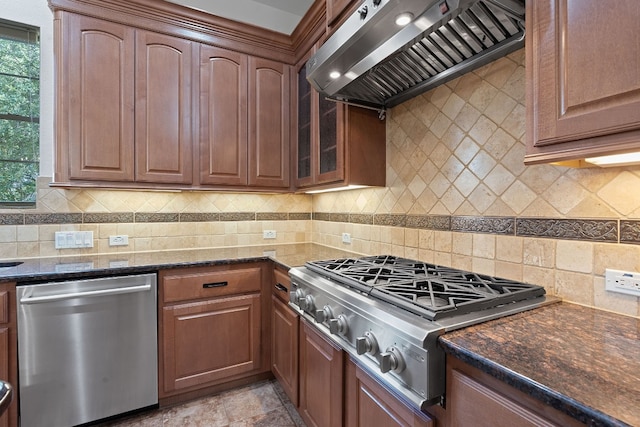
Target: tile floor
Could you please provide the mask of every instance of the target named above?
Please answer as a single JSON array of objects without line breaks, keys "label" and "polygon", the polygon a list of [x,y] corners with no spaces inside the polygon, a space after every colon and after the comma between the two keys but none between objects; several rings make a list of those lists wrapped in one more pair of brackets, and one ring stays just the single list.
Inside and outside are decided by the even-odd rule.
[{"label": "tile floor", "polygon": [[228,391],[218,395],[203,398],[176,406],[157,410],[108,423],[102,426],[117,427],[170,427],[177,426],[200,427],[244,427],[253,426],[276,427],[305,427],[304,423],[300,418],[295,409],[277,382],[273,380],[254,384],[244,387]]}]

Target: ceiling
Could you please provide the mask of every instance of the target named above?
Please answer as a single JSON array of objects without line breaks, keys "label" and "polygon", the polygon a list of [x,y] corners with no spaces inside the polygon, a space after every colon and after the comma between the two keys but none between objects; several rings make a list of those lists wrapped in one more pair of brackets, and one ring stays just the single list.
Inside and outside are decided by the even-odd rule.
[{"label": "ceiling", "polygon": [[215,0],[167,0],[167,1],[210,13],[225,18],[246,23],[290,35],[309,8],[314,0],[233,0],[229,1]]}]

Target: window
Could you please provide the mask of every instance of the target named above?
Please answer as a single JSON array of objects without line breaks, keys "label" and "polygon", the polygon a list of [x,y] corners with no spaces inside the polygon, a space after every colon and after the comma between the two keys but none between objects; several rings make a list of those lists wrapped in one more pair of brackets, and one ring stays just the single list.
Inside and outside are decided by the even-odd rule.
[{"label": "window", "polygon": [[36,181],[39,169],[40,59],[39,34],[38,29],[6,21],[0,19],[0,207],[21,207],[34,206],[36,198]]}]

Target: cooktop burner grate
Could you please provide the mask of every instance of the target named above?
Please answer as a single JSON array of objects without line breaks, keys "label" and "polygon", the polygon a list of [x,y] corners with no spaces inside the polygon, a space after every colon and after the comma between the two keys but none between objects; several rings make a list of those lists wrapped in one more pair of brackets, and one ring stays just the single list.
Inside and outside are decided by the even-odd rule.
[{"label": "cooktop burner grate", "polygon": [[434,320],[448,316],[468,313],[541,296],[545,294],[544,287],[511,280],[474,273],[388,255],[309,262],[307,268],[324,276],[343,286],[351,287],[378,299],[388,302],[429,319]]}]

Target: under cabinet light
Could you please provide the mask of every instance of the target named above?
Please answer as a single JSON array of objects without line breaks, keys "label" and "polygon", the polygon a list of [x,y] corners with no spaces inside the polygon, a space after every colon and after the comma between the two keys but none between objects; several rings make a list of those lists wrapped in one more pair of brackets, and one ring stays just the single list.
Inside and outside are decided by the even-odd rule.
[{"label": "under cabinet light", "polygon": [[330,192],[342,191],[356,189],[369,187],[365,185],[347,185],[349,186],[340,187],[325,189],[307,191],[304,193],[309,194],[316,194]]},{"label": "under cabinet light", "polygon": [[594,165],[601,167],[613,167],[631,165],[635,165],[640,163],[640,152],[634,152],[630,153],[603,156],[590,158],[586,158],[585,161]]}]

